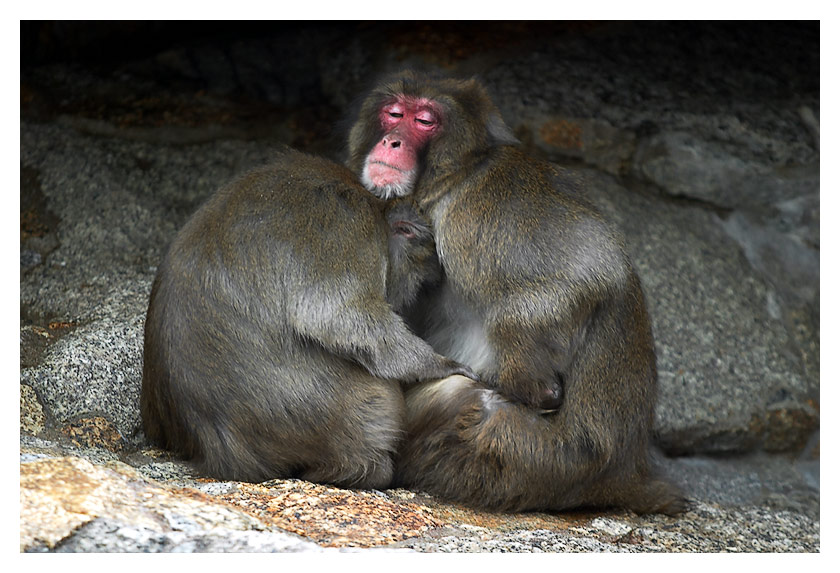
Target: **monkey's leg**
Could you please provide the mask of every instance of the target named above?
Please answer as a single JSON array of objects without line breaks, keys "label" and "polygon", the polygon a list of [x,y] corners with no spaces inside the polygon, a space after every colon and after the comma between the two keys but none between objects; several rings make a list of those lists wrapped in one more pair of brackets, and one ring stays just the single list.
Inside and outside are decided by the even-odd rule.
[{"label": "monkey's leg", "polygon": [[587,506],[628,508],[640,513],[658,512],[672,514],[685,509],[685,500],[677,488],[666,482],[651,478],[646,467],[623,462],[583,423],[564,417],[564,409],[552,416],[544,416],[520,404],[509,402],[497,393],[463,377],[455,376],[443,380],[415,386],[407,392],[406,438],[397,461],[396,483],[476,507],[507,511],[562,510]]},{"label": "monkey's leg", "polygon": [[381,488],[389,484],[393,473],[392,458],[401,434],[404,417],[404,398],[399,383],[375,378],[360,366],[326,354],[315,346],[291,355],[281,365],[265,359],[251,371],[261,377],[237,377],[236,395],[228,392],[227,399],[215,404],[204,404],[204,412],[191,427],[200,445],[199,464],[209,475],[252,482],[297,477],[321,483],[330,483],[343,486]]},{"label": "monkey's leg", "polygon": [[621,507],[629,509],[638,514],[645,514],[658,513],[674,516],[686,511],[690,508],[691,503],[677,486],[664,480],[656,478],[646,474],[631,480],[624,476],[611,480],[607,479],[595,484],[586,492],[586,496],[592,505]]},{"label": "monkey's leg", "polygon": [[[555,486],[563,491],[563,483],[556,482],[563,473],[564,463],[557,459],[564,454],[556,448],[553,429],[545,417],[522,405],[509,402],[494,391],[480,387],[477,383],[460,376],[414,386],[406,395],[407,416],[406,437],[398,458],[396,482],[400,485],[427,492],[476,507],[512,511],[549,508],[557,505]],[[575,488],[570,488],[565,503],[573,506]]]}]

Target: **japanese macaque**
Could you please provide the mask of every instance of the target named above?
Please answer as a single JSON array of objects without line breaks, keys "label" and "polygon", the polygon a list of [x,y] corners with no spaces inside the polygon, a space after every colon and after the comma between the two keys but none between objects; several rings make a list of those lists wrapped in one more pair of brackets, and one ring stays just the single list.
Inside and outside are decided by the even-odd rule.
[{"label": "japanese macaque", "polygon": [[431,233],[406,203],[387,204],[371,196],[345,166],[290,150],[282,153],[275,164],[254,170],[219,190],[196,212],[177,235],[160,266],[153,285],[146,322],[141,407],[145,432],[153,441],[195,461],[211,477],[255,482],[291,477],[360,488],[385,488],[393,478],[393,455],[404,424],[404,399],[400,384],[439,379],[455,373],[472,374],[466,368],[434,352],[427,343],[413,334],[388,303],[400,308],[411,303],[423,283],[441,279]]},{"label": "japanese macaque", "polygon": [[521,150],[486,91],[477,81],[435,78],[407,72],[380,84],[363,102],[349,136],[348,165],[372,193],[384,199],[411,196],[431,222],[444,282],[425,291],[410,312],[415,328],[436,351],[472,368],[483,384],[458,376],[408,389],[406,439],[400,449],[397,476],[398,483],[479,507],[515,511],[617,506],[640,512],[678,513],[687,502],[674,486],[652,475],[648,452],[657,394],[656,358],[651,327],[640,282],[617,233],[585,198],[580,181],[561,167],[529,157]]}]

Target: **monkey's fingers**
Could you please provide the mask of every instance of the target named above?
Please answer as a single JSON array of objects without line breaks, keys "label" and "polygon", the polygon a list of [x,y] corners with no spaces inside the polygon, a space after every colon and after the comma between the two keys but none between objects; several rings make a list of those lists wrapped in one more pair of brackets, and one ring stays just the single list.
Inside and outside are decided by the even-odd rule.
[{"label": "monkey's fingers", "polygon": [[481,381],[478,375],[473,372],[468,366],[457,363],[453,363],[456,365],[453,370],[452,375],[460,375],[471,379],[477,382]]}]

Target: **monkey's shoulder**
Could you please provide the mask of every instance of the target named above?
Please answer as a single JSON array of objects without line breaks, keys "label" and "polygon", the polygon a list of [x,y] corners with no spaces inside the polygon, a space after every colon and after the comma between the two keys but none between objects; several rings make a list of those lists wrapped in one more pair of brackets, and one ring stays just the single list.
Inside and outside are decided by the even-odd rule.
[{"label": "monkey's shoulder", "polygon": [[273,162],[253,169],[241,175],[215,193],[208,201],[204,211],[219,224],[229,223],[253,228],[258,227],[269,233],[279,232],[286,233],[285,228],[290,227],[301,232],[314,227],[344,235],[346,240],[347,233],[369,235],[377,233],[383,207],[361,185],[349,169],[330,160],[286,149]]},{"label": "monkey's shoulder", "polygon": [[444,201],[445,210],[454,215],[456,220],[476,220],[481,223],[495,225],[502,220],[530,222],[535,226],[553,225],[559,228],[569,228],[582,221],[586,221],[592,227],[591,223],[604,221],[603,216],[587,197],[582,177],[551,163],[528,157],[517,148],[508,146],[500,150],[479,170],[475,170],[471,177],[458,184]]},{"label": "monkey's shoulder", "polygon": [[500,277],[531,277],[548,272],[582,281],[596,280],[607,283],[624,280],[631,268],[621,235],[585,196],[582,179],[571,172],[550,163],[529,158],[513,147],[498,154],[492,167],[477,174],[478,178],[449,196],[441,204],[436,223],[439,247],[446,253],[460,253],[459,261],[469,261],[469,272],[477,272],[488,264],[473,254],[487,250],[487,245],[493,245],[493,259]]}]

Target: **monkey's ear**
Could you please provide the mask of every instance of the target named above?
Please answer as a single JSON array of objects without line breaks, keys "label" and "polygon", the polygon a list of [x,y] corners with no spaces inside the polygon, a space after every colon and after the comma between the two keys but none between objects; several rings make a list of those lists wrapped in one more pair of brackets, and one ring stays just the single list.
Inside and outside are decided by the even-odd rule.
[{"label": "monkey's ear", "polygon": [[498,145],[514,145],[520,143],[511,130],[506,124],[499,113],[494,111],[489,114],[487,125],[487,130],[491,143]]}]

